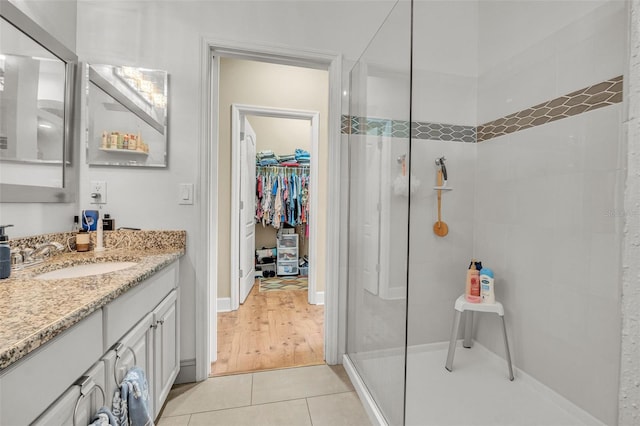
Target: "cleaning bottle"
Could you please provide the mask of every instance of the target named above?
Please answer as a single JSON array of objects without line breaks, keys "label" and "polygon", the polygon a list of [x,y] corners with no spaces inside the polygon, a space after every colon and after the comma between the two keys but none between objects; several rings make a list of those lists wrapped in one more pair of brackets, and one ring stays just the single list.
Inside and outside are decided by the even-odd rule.
[{"label": "cleaning bottle", "polygon": [[481,295],[482,303],[495,303],[494,280],[494,274],[492,270],[488,268],[483,268],[480,272],[480,279]]},{"label": "cleaning bottle", "polygon": [[11,252],[10,247],[8,242],[9,238],[5,233],[5,228],[13,226],[14,225],[2,225],[0,228],[0,279],[4,279],[9,278],[11,271]]},{"label": "cleaning bottle", "polygon": [[481,302],[480,293],[479,276],[479,272],[476,268],[476,261],[474,258],[471,263],[467,272],[465,295],[466,300],[473,303],[477,303]]}]

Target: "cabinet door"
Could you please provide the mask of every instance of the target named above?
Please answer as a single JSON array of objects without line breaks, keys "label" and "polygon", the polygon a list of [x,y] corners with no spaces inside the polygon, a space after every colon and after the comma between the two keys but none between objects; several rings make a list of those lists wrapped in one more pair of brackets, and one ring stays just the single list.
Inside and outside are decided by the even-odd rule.
[{"label": "cabinet door", "polygon": [[153,312],[154,318],[154,363],[155,367],[153,395],[154,395],[154,415],[157,416],[176,378],[179,371],[180,356],[179,333],[179,288],[169,294],[158,306]]},{"label": "cabinet door", "polygon": [[143,369],[145,373],[149,387],[150,396],[149,399],[149,405],[150,413],[154,413],[154,409],[153,386],[153,314],[149,313],[139,322],[103,356],[106,368],[106,377],[107,383],[106,387],[108,406],[111,407],[111,403],[115,392],[129,369],[135,365]]},{"label": "cabinet door", "polygon": [[0,425],[18,425],[31,423],[84,373],[97,361],[102,353],[102,315],[98,310],[27,356],[0,372]]},{"label": "cabinet door", "polygon": [[92,417],[101,406],[107,405],[103,398],[106,398],[105,389],[105,369],[103,361],[99,361],[80,379],[72,386],[67,389],[47,410],[32,423],[32,426],[54,426],[79,425],[86,425],[90,423]]}]

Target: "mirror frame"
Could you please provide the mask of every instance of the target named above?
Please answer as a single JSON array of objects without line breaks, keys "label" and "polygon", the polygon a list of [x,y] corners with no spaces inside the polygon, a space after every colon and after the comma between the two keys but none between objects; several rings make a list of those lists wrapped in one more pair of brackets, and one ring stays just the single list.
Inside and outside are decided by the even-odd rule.
[{"label": "mirror frame", "polygon": [[73,131],[75,123],[75,87],[78,59],[76,54],[70,50],[14,5],[8,1],[1,0],[0,16],[27,36],[49,51],[65,63],[65,89],[63,143],[63,158],[61,164],[62,169],[63,183],[61,188],[55,187],[38,186],[0,183],[0,203],[9,202],[38,202],[67,203],[75,201],[77,190],[77,179],[72,170],[71,164],[73,149]]}]

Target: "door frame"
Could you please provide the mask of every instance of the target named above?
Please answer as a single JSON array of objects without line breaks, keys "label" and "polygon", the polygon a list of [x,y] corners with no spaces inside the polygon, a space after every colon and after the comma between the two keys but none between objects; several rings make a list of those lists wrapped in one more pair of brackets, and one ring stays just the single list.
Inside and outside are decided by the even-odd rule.
[{"label": "door frame", "polygon": [[[200,119],[198,212],[201,237],[195,249],[195,287],[193,296],[195,301],[195,362],[182,361],[186,364],[195,365],[195,379],[199,382],[208,378],[211,370],[211,362],[217,360],[217,321],[218,221],[218,197],[217,192],[219,181],[217,171],[219,144],[218,136],[219,120],[219,60],[221,56],[327,70],[329,74],[327,189],[328,194],[326,207],[327,223],[340,224],[340,163],[342,88],[342,55],[334,53],[301,50],[279,46],[214,39],[203,37],[200,44],[200,95],[201,115]],[[344,308],[339,307],[340,243],[339,226],[326,226],[326,244],[324,253],[317,253],[325,256],[325,340],[324,344],[325,360],[330,366],[341,362],[342,354],[338,352],[345,347],[346,322],[339,322],[339,312]]]},{"label": "door frame", "polygon": [[[311,224],[309,243],[309,263],[308,300],[309,304],[318,304],[319,297],[316,296],[317,268],[316,257],[317,250],[315,245],[317,241],[318,194],[316,187],[318,180],[319,132],[319,112],[313,111],[268,107],[238,104],[232,104],[232,142],[231,151],[232,157],[231,172],[232,176],[231,183],[231,253],[239,253],[240,222],[239,218],[240,212],[240,186],[241,164],[240,152],[241,134],[241,123],[245,116],[255,116],[275,118],[305,120],[311,122],[311,150],[309,202],[309,220]],[[239,309],[240,293],[239,287],[240,283],[240,261],[238,257],[231,256],[231,310]]]}]

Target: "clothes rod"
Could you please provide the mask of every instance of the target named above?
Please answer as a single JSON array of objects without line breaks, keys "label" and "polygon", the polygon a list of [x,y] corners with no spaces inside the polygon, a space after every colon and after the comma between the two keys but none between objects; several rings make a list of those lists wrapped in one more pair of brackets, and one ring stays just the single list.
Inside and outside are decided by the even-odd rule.
[{"label": "clothes rod", "polygon": [[296,170],[305,169],[309,169],[311,165],[290,166],[286,166],[272,165],[264,166],[256,165],[256,168],[261,169],[270,169],[268,168],[275,169]]}]

